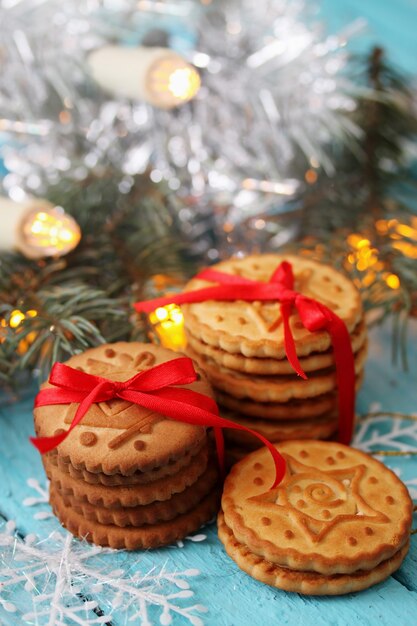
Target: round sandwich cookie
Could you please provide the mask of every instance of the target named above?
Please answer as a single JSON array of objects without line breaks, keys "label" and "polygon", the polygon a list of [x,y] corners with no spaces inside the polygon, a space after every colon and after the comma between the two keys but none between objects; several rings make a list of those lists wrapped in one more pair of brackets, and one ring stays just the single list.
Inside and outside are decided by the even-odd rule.
[{"label": "round sandwich cookie", "polygon": [[[93,404],[88,410],[81,422],[57,448],[57,453],[61,460],[70,464],[76,469],[100,474],[130,476],[138,472],[147,472],[175,462],[202,445],[206,438],[206,428],[168,418],[160,414],[122,399],[115,399]],[[71,357],[66,364],[78,370],[119,382],[128,380],[137,373],[178,357],[174,352],[149,344],[119,342],[91,349],[82,354]],[[78,407],[77,403],[37,407],[34,412],[35,429],[38,436],[49,437],[69,429]],[[211,389],[203,373],[199,371],[199,381],[184,386],[212,398]],[[47,381],[41,388],[52,387]]]},{"label": "round sandwich cookie", "polygon": [[167,500],[175,493],[179,493],[196,482],[206,470],[208,461],[208,449],[204,448],[199,454],[195,456],[188,466],[180,470],[175,474],[164,477],[149,483],[108,486],[100,483],[92,484],[75,478],[68,472],[56,466],[52,466],[45,459],[45,465],[48,476],[59,492],[66,495],[74,496],[77,500],[108,508],[123,508],[136,507],[140,505],[146,505],[153,502]]},{"label": "round sandwich cookie", "polygon": [[[243,416],[259,418],[267,420],[302,420],[319,417],[335,412],[338,406],[338,396],[336,391],[311,398],[300,400],[292,400],[285,402],[260,402],[252,401],[246,398],[236,398],[226,393],[215,389],[215,395],[218,403],[227,409]],[[356,378],[356,390],[359,389],[363,382],[363,371]]]},{"label": "round sandwich cookie", "polygon": [[[334,391],[337,386],[337,378],[336,371],[332,369],[311,373],[305,381],[294,374],[283,376],[273,376],[249,375],[222,367],[208,357],[197,355],[193,350],[187,349],[188,354],[206,373],[209,380],[214,387],[233,397],[240,399],[248,398],[253,401],[260,402],[286,402],[294,399],[303,400],[319,396]],[[355,357],[355,372],[358,376],[363,370],[366,360],[367,346],[366,343]]]},{"label": "round sandwich cookie", "polygon": [[119,549],[134,550],[155,548],[172,543],[194,532],[202,525],[212,519],[218,510],[219,498],[218,489],[214,489],[189,511],[169,520],[141,526],[118,526],[114,524],[104,524],[88,519],[65,503],[62,496],[51,486],[50,501],[54,512],[62,523],[71,533],[80,538],[99,545]]},{"label": "round sandwich cookie", "polygon": [[[256,431],[273,443],[278,442],[295,439],[327,439],[333,436],[338,430],[338,420],[336,411],[327,415],[304,420],[282,420],[276,421],[253,418],[247,418],[235,412],[227,412],[222,409],[222,416],[245,427]],[[241,446],[249,451],[259,448],[262,444],[259,440],[246,431],[240,430],[228,429],[225,433],[226,442],[230,443],[234,446]]]},{"label": "round sandwich cookie", "polygon": [[138,471],[128,476],[120,474],[109,474],[87,472],[87,470],[77,469],[60,457],[55,450],[50,453],[45,454],[43,458],[45,465],[58,467],[65,472],[70,474],[74,478],[80,481],[92,484],[100,484],[108,486],[127,485],[135,485],[152,483],[164,477],[168,478],[172,475],[177,473],[184,468],[189,467],[195,458],[206,458],[207,441],[202,441],[194,448],[182,456],[175,460],[171,460],[168,464],[156,467],[146,472],[142,472]]},{"label": "round sandwich cookie", "polygon": [[138,527],[151,524],[155,524],[162,521],[168,521],[195,508],[212,490],[217,482],[218,476],[217,466],[213,464],[190,486],[178,493],[174,493],[168,500],[155,501],[145,505],[135,507],[115,508],[106,508],[102,506],[93,505],[86,501],[59,490],[56,483],[54,487],[59,493],[64,504],[85,518],[101,524],[111,524],[122,527]]},{"label": "round sandwich cookie", "polygon": [[[182,305],[186,329],[196,339],[227,352],[251,358],[255,357],[279,359],[285,359],[284,328],[278,303],[272,302],[216,301],[208,300],[203,302]],[[295,281],[294,287],[296,291],[325,305],[340,317],[345,323],[351,335],[363,316],[362,306],[359,292],[351,281],[333,268],[302,257],[291,255],[265,254],[230,259],[215,265],[212,269],[226,273],[262,282],[268,282],[282,261],[288,261],[292,265]],[[290,319],[290,324],[294,338],[298,357],[305,357],[315,352],[326,352],[331,346],[331,336],[325,331],[309,332],[303,325],[298,314],[295,310]],[[215,285],[213,283],[195,278],[184,287],[186,292]]]},{"label": "round sandwich cookie", "polygon": [[364,453],[338,443],[308,440],[294,440],[275,445],[286,460],[286,474],[281,483],[273,490],[274,466],[270,454],[265,447],[246,456],[233,467],[225,482],[222,500],[222,513],[219,517],[219,535],[229,554],[244,571],[264,582],[289,591],[317,594],[341,594],[366,588],[384,579],[399,567],[407,552],[411,528],[413,504],[406,487],[394,473],[381,463]]},{"label": "round sandwich cookie", "polygon": [[[286,358],[279,359],[254,357],[254,358],[247,357],[239,353],[230,353],[209,344],[205,343],[188,332],[187,335],[187,341],[188,345],[195,353],[211,359],[216,363],[225,368],[252,375],[264,375],[268,376],[277,375],[293,375],[294,371],[292,366]],[[300,365],[303,371],[307,373],[314,372],[334,367],[335,366],[333,349],[330,349],[324,352],[319,352],[313,353],[306,357],[299,359]],[[365,344],[367,335],[365,321],[362,319],[355,328],[351,336],[353,354],[356,354]]]}]

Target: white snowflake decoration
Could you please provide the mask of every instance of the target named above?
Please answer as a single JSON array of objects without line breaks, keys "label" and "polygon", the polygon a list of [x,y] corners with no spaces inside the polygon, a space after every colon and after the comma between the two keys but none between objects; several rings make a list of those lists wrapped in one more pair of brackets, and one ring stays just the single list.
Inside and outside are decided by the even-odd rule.
[{"label": "white snowflake decoration", "polygon": [[[0,534],[0,608],[9,613],[19,615],[20,623],[33,623],[39,626],[59,626],[104,624],[112,619],[112,613],[122,607],[128,623],[152,626],[155,609],[160,624],[167,626],[171,623],[174,615],[180,616],[193,626],[202,626],[204,621],[196,614],[206,612],[207,608],[200,604],[184,605],[183,601],[192,598],[194,594],[187,579],[201,574],[197,569],[169,572],[163,566],[157,571],[155,567],[145,573],[131,563],[125,568],[111,569],[109,557],[114,556],[114,550],[89,545],[74,539],[69,533],[53,532],[45,540],[40,540],[33,533],[23,539],[17,535],[14,522],[7,522]],[[19,608],[13,598],[19,596]],[[97,595],[106,599],[98,601]]]},{"label": "white snowflake decoration", "polygon": [[[29,478],[27,481],[27,485],[39,495],[29,497],[23,500],[22,504],[26,507],[36,507],[40,505],[49,505],[49,481],[47,481],[45,487],[42,487],[37,479],[33,478]],[[55,517],[50,509],[43,511],[38,511],[33,515],[34,519],[39,520],[44,520],[49,519]]]},{"label": "white snowflake decoration", "polygon": [[353,445],[358,448],[366,452],[371,452],[375,450],[383,450],[404,452],[417,449],[417,420],[404,418],[402,419],[393,419],[388,415],[381,414],[360,420],[354,438]]}]

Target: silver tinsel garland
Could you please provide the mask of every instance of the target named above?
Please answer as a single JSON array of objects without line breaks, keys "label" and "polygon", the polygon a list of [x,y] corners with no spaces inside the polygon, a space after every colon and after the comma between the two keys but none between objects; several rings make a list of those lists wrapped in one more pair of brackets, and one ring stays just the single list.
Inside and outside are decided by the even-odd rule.
[{"label": "silver tinsel garland", "polygon": [[[312,20],[305,0],[186,1],[121,0],[117,2],[76,0],[64,3],[59,0],[4,0],[0,3],[1,57],[0,92],[0,129],[8,133],[2,150],[9,173],[3,184],[12,196],[19,197],[19,186],[40,194],[48,183],[58,181],[63,172],[82,178],[89,170],[109,166],[129,176],[149,169],[154,182],[166,178],[171,189],[188,196],[211,196],[229,209],[221,211],[223,221],[237,223],[244,218],[264,212],[265,198],[284,199],[298,191],[306,169],[323,167],[331,175],[334,167],[327,147],[336,143],[355,142],[362,132],[351,120],[359,88],[349,80],[346,44],[358,25],[337,36],[323,36],[321,26]],[[203,86],[194,101],[171,111],[161,111],[145,103],[114,98],[102,92],[89,76],[86,59],[89,52],[110,42],[125,45],[142,45],[162,38],[200,69]]]}]

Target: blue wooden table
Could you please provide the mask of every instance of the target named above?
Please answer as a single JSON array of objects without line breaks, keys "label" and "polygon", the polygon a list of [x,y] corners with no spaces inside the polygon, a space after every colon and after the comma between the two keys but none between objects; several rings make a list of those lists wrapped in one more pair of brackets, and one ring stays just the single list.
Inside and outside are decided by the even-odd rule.
[{"label": "blue wooden table", "polygon": [[[72,539],[52,515],[47,500],[47,484],[38,454],[27,442],[33,432],[31,410],[34,395],[28,393],[25,399],[13,404],[0,403],[0,626],[17,626],[35,624],[40,626],[105,624],[115,626],[156,624],[226,626],[300,625],[305,626],[374,626],[417,624],[417,535],[412,537],[410,552],[400,570],[386,581],[367,591],[338,598],[310,598],[274,590],[253,580],[241,572],[227,556],[217,538],[215,525],[211,524],[174,546],[151,552],[124,553],[98,549]],[[358,397],[358,413],[379,412],[376,417],[359,423],[353,444],[364,450],[417,451],[417,421],[389,416],[387,412],[417,413],[417,324],[411,324],[409,339],[410,365],[409,374],[394,368],[390,360],[390,335],[388,327],[372,331],[365,384]],[[361,16],[369,20],[369,34],[361,48],[375,42],[384,45],[396,63],[413,74],[417,73],[417,39],[414,32],[417,19],[417,0],[323,0],[322,14],[334,32],[347,22]],[[417,456],[378,456],[406,481],[413,498],[417,501]]]}]

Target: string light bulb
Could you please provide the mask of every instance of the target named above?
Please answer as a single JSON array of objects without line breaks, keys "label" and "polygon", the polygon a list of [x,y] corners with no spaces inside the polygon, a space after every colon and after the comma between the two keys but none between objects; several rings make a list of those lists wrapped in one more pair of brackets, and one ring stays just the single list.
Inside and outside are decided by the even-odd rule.
[{"label": "string light bulb", "polygon": [[164,109],[171,109],[193,99],[199,91],[201,83],[200,75],[195,67],[187,62],[181,55],[167,48],[145,47],[132,48],[116,46],[105,46],[92,52],[88,58],[88,63],[92,77],[101,87],[113,95],[126,97],[135,100],[143,100],[156,107]]},{"label": "string light bulb", "polygon": [[38,259],[51,256],[62,256],[68,253],[77,246],[81,238],[81,231],[76,221],[64,211],[62,207],[56,206],[43,199],[30,199],[19,203],[6,198],[0,198],[0,251],[10,251],[16,248],[29,259]]},{"label": "string light bulb", "polygon": [[149,314],[149,321],[162,346],[175,351],[181,351],[185,348],[186,342],[183,314],[180,308],[175,304],[171,304],[166,306],[157,308],[156,310]]}]

